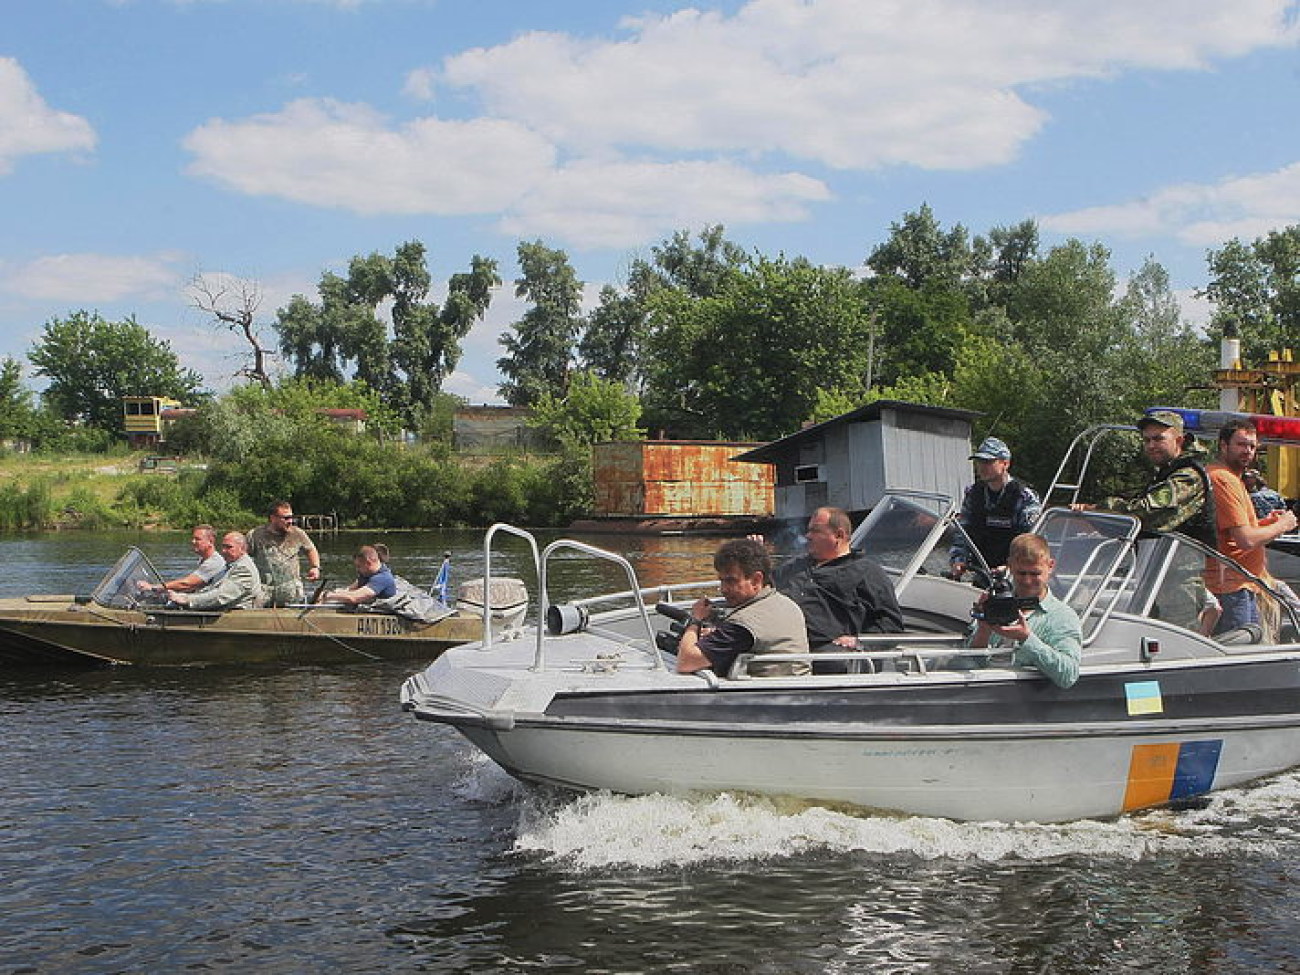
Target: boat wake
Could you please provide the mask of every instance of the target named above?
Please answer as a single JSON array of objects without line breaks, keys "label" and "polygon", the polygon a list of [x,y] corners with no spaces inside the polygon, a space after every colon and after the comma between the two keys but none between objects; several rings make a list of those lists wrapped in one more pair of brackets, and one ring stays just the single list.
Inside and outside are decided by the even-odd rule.
[{"label": "boat wake", "polygon": [[1198,809],[1154,811],[1115,820],[1046,825],[1031,823],[967,823],[935,818],[879,815],[736,794],[684,798],[659,795],[628,797],[599,793],[576,796],[522,786],[515,800],[521,802],[513,852],[539,858],[551,866],[582,873],[611,867],[653,869],[715,863],[737,863],[837,853],[914,857],[931,861],[1042,861],[1074,856],[1129,860],[1160,856],[1217,857],[1276,856],[1282,848],[1300,848],[1300,833],[1286,824],[1300,794],[1300,774],[1287,774],[1251,789],[1222,791]]}]

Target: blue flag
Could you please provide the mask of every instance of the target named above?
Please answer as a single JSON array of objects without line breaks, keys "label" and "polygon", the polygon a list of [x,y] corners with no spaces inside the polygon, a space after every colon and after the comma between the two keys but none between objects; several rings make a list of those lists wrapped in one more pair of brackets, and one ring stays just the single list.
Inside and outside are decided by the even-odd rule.
[{"label": "blue flag", "polygon": [[437,596],[443,603],[447,603],[449,595],[450,577],[450,560],[449,553],[446,553],[438,573],[429,590],[430,595]]}]

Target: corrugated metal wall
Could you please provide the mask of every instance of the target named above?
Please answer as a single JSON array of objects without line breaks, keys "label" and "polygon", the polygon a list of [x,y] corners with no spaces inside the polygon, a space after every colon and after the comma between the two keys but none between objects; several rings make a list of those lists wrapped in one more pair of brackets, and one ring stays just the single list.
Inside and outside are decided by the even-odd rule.
[{"label": "corrugated metal wall", "polygon": [[[777,463],[776,517],[785,520],[802,520],[819,506],[832,505],[855,513],[871,509],[889,488],[937,492],[958,500],[973,477],[970,461],[970,421],[909,411],[883,410],[880,419],[828,427],[821,436],[801,442],[790,456]],[[820,465],[820,481],[800,481],[795,473],[798,468]]]},{"label": "corrugated metal wall", "polygon": [[593,450],[594,489],[594,514],[599,517],[712,516],[770,516],[774,509],[772,472],[769,466],[731,462],[730,458],[755,445],[707,442],[653,441],[637,443],[598,443]]}]

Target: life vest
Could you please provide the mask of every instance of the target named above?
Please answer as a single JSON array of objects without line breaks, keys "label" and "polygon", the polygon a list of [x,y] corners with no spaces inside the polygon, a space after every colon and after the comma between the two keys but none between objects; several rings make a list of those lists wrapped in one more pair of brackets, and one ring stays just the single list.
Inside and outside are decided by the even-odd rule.
[{"label": "life vest", "polygon": [[963,527],[991,569],[1006,564],[1012,539],[1023,532],[1016,525],[1026,491],[1025,486],[1013,477],[1002,490],[993,503],[989,505],[989,491],[982,481],[971,486],[971,520],[969,525]]},{"label": "life vest", "polygon": [[1172,527],[1172,529],[1202,542],[1211,548],[1216,548],[1218,543],[1216,510],[1212,484],[1204,464],[1194,456],[1184,453],[1159,470],[1158,475],[1151,483],[1151,488],[1166,480],[1176,472],[1188,468],[1194,469],[1200,478],[1203,487],[1204,497],[1203,505],[1182,521]]}]

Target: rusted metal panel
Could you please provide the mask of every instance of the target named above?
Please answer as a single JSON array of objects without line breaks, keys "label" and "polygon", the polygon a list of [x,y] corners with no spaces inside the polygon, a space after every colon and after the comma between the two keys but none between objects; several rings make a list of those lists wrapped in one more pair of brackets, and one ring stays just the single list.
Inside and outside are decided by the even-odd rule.
[{"label": "rusted metal panel", "polygon": [[641,443],[615,443],[597,444],[593,454],[595,510],[596,516],[641,517],[651,516],[770,515],[774,509],[772,471],[763,465],[733,463],[730,458],[753,445],[732,443],[687,441],[652,441]]}]

